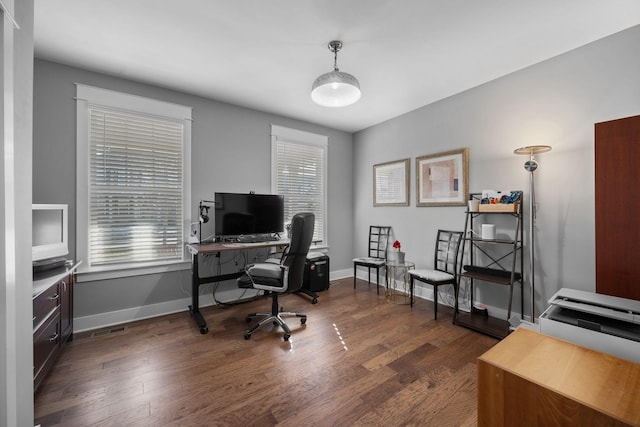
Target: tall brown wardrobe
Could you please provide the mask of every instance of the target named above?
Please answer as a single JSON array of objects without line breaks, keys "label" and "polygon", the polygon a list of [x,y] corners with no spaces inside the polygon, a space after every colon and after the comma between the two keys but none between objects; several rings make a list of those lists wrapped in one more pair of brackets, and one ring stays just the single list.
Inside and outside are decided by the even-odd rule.
[{"label": "tall brown wardrobe", "polygon": [[596,292],[640,301],[640,115],[595,124],[595,221],[596,265]]}]

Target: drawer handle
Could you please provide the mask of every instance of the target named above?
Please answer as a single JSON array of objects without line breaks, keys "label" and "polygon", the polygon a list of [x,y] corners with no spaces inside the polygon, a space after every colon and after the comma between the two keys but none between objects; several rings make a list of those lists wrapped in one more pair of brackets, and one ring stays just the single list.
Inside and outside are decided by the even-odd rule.
[{"label": "drawer handle", "polygon": [[49,301],[53,301],[59,299],[59,294],[55,294],[49,297],[48,298]]},{"label": "drawer handle", "polygon": [[35,321],[36,320],[36,316],[34,315],[32,319],[32,321]]},{"label": "drawer handle", "polygon": [[60,334],[56,333],[48,338],[50,342],[54,342],[58,339],[59,335]]}]

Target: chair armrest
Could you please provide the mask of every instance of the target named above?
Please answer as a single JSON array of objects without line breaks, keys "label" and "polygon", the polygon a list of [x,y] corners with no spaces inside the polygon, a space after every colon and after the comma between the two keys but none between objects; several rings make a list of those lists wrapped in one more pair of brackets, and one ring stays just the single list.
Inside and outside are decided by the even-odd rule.
[{"label": "chair armrest", "polygon": [[245,272],[251,281],[253,288],[258,289],[279,292],[285,292],[288,287],[288,276],[289,268],[281,264],[267,263],[257,263],[251,265],[246,268]]},{"label": "chair armrest", "polygon": [[250,265],[247,267],[246,271],[249,276],[256,277],[262,277],[266,278],[279,279],[282,277],[282,273],[284,266],[274,263],[267,262],[263,263],[258,263]]}]

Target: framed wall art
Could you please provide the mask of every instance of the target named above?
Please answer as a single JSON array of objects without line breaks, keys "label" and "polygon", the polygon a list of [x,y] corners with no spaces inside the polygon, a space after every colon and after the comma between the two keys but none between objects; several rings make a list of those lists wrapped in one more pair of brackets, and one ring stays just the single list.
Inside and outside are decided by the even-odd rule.
[{"label": "framed wall art", "polygon": [[466,205],[469,196],[468,183],[468,148],[454,150],[416,158],[416,206],[451,206]]},{"label": "framed wall art", "polygon": [[409,206],[409,177],[410,159],[404,159],[395,161],[379,164],[373,166],[373,187],[374,193],[373,206]]}]

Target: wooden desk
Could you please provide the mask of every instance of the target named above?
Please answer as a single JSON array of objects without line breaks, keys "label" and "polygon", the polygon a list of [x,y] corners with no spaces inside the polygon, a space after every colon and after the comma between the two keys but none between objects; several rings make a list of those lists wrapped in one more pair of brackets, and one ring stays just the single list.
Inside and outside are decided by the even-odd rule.
[{"label": "wooden desk", "polygon": [[274,247],[283,247],[289,244],[289,240],[272,241],[255,243],[216,243],[188,244],[187,248],[192,255],[192,303],[189,307],[190,312],[199,328],[202,334],[206,334],[208,330],[207,324],[199,310],[199,286],[202,284],[236,279],[243,274],[242,270],[233,273],[204,277],[199,277],[199,255],[205,255],[218,254],[229,251],[241,251]]},{"label": "wooden desk", "polygon": [[483,355],[478,360],[478,426],[528,426],[640,426],[640,365],[526,329],[518,329]]}]

